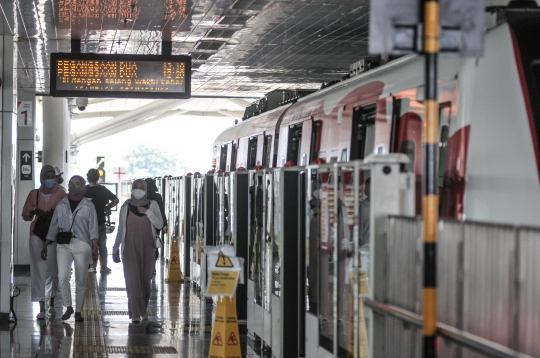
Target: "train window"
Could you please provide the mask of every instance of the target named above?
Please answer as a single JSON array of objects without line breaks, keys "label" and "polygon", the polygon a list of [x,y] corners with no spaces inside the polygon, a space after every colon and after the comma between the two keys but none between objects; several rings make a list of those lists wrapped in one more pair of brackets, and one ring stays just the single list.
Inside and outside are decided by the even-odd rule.
[{"label": "train window", "polygon": [[258,137],[252,137],[249,139],[248,148],[247,169],[253,169],[256,164],[257,147]]},{"label": "train window", "polygon": [[359,159],[364,159],[369,154],[373,152],[375,128],[376,108],[376,103],[372,103],[364,106],[355,107],[353,113],[353,122],[351,134],[351,145],[350,160]]},{"label": "train window", "polygon": [[302,122],[301,124],[294,125],[289,128],[289,140],[287,154],[287,161],[291,161],[296,164],[300,163],[301,159],[301,154],[302,130]]},{"label": "train window", "polygon": [[415,164],[415,145],[414,141],[410,140],[404,140],[401,145],[400,152],[407,155],[409,159],[409,163],[403,165],[402,167],[402,171],[409,172],[414,172]]},{"label": "train window", "polygon": [[347,160],[347,149],[343,149],[341,155],[341,160],[342,162],[346,162]]},{"label": "train window", "polygon": [[227,164],[226,162],[227,160],[228,145],[222,145],[221,147],[220,160],[219,169],[226,170]]}]

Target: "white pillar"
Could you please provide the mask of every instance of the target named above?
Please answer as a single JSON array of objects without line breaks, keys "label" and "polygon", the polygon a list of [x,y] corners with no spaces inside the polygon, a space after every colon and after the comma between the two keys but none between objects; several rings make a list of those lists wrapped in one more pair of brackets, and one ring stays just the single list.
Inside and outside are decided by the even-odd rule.
[{"label": "white pillar", "polygon": [[17,62],[14,58],[14,39],[12,35],[0,35],[0,76],[2,83],[0,90],[1,99],[0,106],[2,122],[0,136],[1,143],[0,187],[0,212],[1,216],[0,225],[0,323],[9,322],[10,300],[13,282],[13,273],[12,269],[13,257],[13,218],[15,214],[15,198],[16,164],[15,160],[16,154],[15,147],[17,139],[15,106],[16,102],[16,68]]},{"label": "white pillar", "polygon": [[[17,146],[17,153],[16,157],[18,170],[17,175],[16,206],[16,212],[14,218],[14,253],[14,265],[21,267],[25,267],[29,270],[30,261],[29,248],[29,240],[30,222],[22,220],[21,212],[29,192],[36,187],[35,178],[39,176],[41,165],[37,166],[35,161],[36,151],[35,145],[36,99],[34,92],[24,91],[19,91],[17,97],[17,131],[18,135]],[[29,165],[32,171],[30,174],[22,176],[22,165]],[[23,154],[30,153],[30,158],[26,157],[22,158]]]},{"label": "white pillar", "polygon": [[68,100],[64,98],[43,97],[43,147],[42,151],[43,160],[42,164],[45,165],[47,164],[59,167],[63,173],[64,182],[62,185],[67,188],[67,184],[71,175],[70,131],[70,117],[68,107]]}]

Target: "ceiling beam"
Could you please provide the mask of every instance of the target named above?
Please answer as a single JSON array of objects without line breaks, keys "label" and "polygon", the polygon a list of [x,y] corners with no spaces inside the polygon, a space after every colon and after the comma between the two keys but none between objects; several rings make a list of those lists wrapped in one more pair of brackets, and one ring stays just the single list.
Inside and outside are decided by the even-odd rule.
[{"label": "ceiling beam", "polygon": [[228,98],[228,101],[240,107],[244,108],[248,106],[250,106],[253,101],[245,100],[246,99],[232,98]]},{"label": "ceiling beam", "polygon": [[82,112],[72,114],[72,120],[76,120],[92,118],[113,117],[115,117],[126,113],[130,111],[104,111],[102,112],[86,112],[82,113]]},{"label": "ceiling beam", "polygon": [[190,101],[191,100],[156,100],[146,105],[125,113],[119,115],[109,120],[91,127],[72,134],[71,139],[71,146],[78,146],[94,140],[106,137],[116,133],[116,129],[122,130],[128,124],[132,122],[144,121],[146,119],[162,114]]}]

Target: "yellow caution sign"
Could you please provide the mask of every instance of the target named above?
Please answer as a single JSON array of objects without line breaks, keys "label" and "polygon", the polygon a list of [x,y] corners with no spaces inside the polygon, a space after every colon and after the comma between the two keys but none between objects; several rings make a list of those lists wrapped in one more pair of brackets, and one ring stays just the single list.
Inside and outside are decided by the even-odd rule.
[{"label": "yellow caution sign", "polygon": [[242,358],[239,336],[236,307],[236,301],[235,297],[219,297],[217,303],[216,312],[213,327],[212,326],[211,344],[209,352],[209,358]]},{"label": "yellow caution sign", "polygon": [[233,266],[233,264],[229,257],[225,256],[220,250],[218,258],[216,262],[216,267],[228,267],[232,268]]},{"label": "yellow caution sign", "polygon": [[[358,301],[358,358],[369,358],[369,349],[367,333],[362,299],[359,296]],[[349,358],[354,357],[354,342],[355,338],[354,331],[354,299],[352,296],[350,307],[348,338],[348,352],[347,357]],[[359,280],[360,278],[359,287],[359,294],[369,294],[369,288],[367,284],[365,271],[360,271]],[[354,287],[354,275],[350,274],[351,287]]]},{"label": "yellow caution sign", "polygon": [[179,245],[177,240],[172,241],[170,257],[168,267],[168,272],[167,277],[165,281],[168,282],[184,282],[183,276],[181,271],[180,262]]},{"label": "yellow caution sign", "polygon": [[238,280],[239,271],[223,271],[214,270],[210,271],[209,280],[207,291],[207,295],[223,295],[230,296],[234,295]]}]

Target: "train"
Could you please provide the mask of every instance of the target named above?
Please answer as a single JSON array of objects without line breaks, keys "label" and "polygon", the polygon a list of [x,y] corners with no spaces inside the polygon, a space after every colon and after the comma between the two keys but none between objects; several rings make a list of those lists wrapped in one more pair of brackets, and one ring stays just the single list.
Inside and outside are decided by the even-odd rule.
[{"label": "train", "polygon": [[[440,57],[438,72],[439,130],[438,173],[441,217],[538,226],[540,209],[540,156],[538,139],[540,131],[540,46],[537,35],[540,31],[540,17],[537,10],[528,12],[518,12],[487,31],[485,37],[484,56],[476,58]],[[420,215],[422,208],[422,193],[424,105],[424,57],[415,55],[399,58],[304,96],[298,91],[285,91],[270,94],[246,110],[246,119],[223,131],[213,143],[213,161],[217,171],[229,172],[246,169],[274,168],[288,166],[304,166],[314,163],[346,162],[363,159],[370,154],[404,153],[411,159],[401,170],[414,173],[416,191],[415,212]],[[280,95],[291,99],[276,104],[275,97]]]}]

